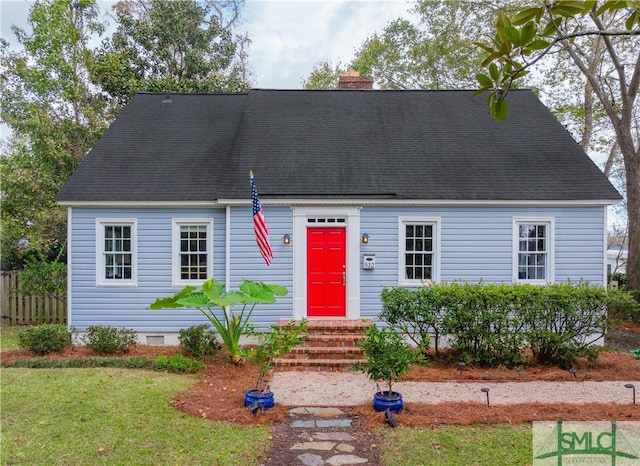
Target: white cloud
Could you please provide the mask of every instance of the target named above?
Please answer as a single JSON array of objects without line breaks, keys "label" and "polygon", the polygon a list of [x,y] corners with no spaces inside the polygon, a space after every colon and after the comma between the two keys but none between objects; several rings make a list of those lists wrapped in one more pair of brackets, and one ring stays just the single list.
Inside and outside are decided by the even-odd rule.
[{"label": "white cloud", "polygon": [[316,63],[329,60],[332,64],[349,62],[367,37],[382,30],[389,21],[405,15],[409,7],[406,2],[399,0],[373,1],[310,1],[306,0],[288,1],[270,1],[248,0],[244,15],[247,22],[246,28],[252,41],[250,49],[249,62],[254,74],[254,86],[263,88],[295,89],[301,87],[301,81],[309,75]]}]

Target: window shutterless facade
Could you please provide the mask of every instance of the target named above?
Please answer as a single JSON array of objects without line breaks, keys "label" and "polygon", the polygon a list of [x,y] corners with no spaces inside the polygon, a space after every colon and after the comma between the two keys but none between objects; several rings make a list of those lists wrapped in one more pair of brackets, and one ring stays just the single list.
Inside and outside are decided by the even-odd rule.
[{"label": "window shutterless facade", "polygon": [[399,223],[399,284],[406,286],[422,286],[439,280],[440,268],[440,219],[422,219],[400,218]]},{"label": "window shutterless facade", "polygon": [[173,235],[173,281],[175,285],[194,284],[199,284],[212,277],[213,255],[213,219],[174,219],[172,229]]},{"label": "window shutterless facade", "polygon": [[101,286],[135,286],[137,282],[137,223],[135,219],[96,219],[96,285]]},{"label": "window shutterless facade", "polygon": [[554,224],[553,219],[515,219],[513,228],[514,234],[514,281],[532,283],[548,283],[554,281],[554,258],[553,254],[554,246]]}]

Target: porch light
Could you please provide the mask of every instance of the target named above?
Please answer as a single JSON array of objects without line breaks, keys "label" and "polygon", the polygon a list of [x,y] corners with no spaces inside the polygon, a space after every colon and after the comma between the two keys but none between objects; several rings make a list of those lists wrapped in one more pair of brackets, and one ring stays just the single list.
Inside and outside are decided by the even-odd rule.
[{"label": "porch light", "polygon": [[363,233],[361,237],[361,242],[364,244],[368,244],[369,240],[369,235],[367,233]]},{"label": "porch light", "polygon": [[291,243],[291,236],[289,234],[285,234],[282,239],[283,239],[283,244],[288,245]]},{"label": "porch light", "polygon": [[632,389],[632,396],[633,396],[632,400],[634,405],[636,404],[636,397],[635,388],[634,384],[628,383],[623,386],[626,388]]}]

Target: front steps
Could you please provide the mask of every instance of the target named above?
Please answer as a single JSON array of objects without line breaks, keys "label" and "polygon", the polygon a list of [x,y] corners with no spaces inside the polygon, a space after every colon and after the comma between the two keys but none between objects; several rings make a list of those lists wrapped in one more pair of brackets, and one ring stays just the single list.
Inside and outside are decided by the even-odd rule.
[{"label": "front steps", "polygon": [[[307,336],[305,341],[300,345],[292,349],[289,353],[274,359],[275,370],[292,371],[328,371],[339,372],[352,370],[355,363],[364,361],[361,348],[356,346],[356,342],[364,337],[363,332],[372,324],[372,320],[307,320]],[[278,325],[285,326],[290,320],[281,320]]]}]

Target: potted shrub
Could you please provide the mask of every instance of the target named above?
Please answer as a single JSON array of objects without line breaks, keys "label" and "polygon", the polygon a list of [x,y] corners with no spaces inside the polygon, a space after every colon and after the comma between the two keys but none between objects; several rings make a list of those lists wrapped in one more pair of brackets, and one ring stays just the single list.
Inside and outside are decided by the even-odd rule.
[{"label": "potted shrub", "polygon": [[246,358],[257,362],[259,372],[255,388],[245,391],[244,406],[249,407],[255,412],[259,409],[265,410],[273,407],[275,402],[273,393],[270,389],[270,383],[274,372],[273,359],[286,353],[305,340],[306,326],[306,320],[292,321],[283,327],[272,325],[269,332],[257,334],[258,346],[245,349]]},{"label": "potted shrub", "polygon": [[[238,365],[242,360],[242,349],[240,343],[241,336],[251,331],[250,317],[256,305],[274,303],[277,296],[284,296],[288,293],[285,287],[278,285],[252,281],[245,279],[237,290],[227,290],[223,284],[212,278],[204,282],[199,290],[192,286],[187,286],[172,296],[158,299],[150,305],[148,309],[187,308],[196,308],[212,323],[223,341],[232,362]],[[230,309],[235,305],[242,305],[241,313],[235,313]]]},{"label": "potted shrub", "polygon": [[374,382],[384,381],[386,390],[381,390],[378,385],[378,391],[374,394],[373,407],[375,411],[384,411],[388,409],[393,412],[399,412],[403,407],[402,394],[393,391],[393,384],[405,375],[410,365],[419,360],[421,354],[414,350],[393,327],[386,327],[380,328],[374,325],[365,330],[365,337],[356,344],[363,349],[364,357],[367,361],[356,364],[356,369],[361,370]]}]

